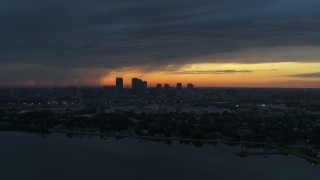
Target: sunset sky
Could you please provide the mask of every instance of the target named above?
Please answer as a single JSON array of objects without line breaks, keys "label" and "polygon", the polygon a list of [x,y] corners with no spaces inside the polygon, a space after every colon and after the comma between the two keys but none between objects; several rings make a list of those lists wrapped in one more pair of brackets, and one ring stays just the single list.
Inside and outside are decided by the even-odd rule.
[{"label": "sunset sky", "polygon": [[123,77],[127,86],[131,85],[131,77],[137,77],[146,80],[153,86],[158,83],[169,83],[173,85],[178,82],[186,83],[191,82],[197,86],[240,87],[285,87],[320,88],[320,0],[314,0],[151,0],[0,0],[0,86],[41,86],[96,85],[109,85],[115,83],[115,77]]}]

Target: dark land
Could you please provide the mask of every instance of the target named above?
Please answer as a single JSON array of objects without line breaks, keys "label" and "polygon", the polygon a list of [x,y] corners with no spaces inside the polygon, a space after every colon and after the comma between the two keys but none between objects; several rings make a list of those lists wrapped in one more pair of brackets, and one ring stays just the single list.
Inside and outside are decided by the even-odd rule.
[{"label": "dark land", "polygon": [[32,132],[44,134],[53,133],[65,133],[69,136],[89,135],[110,136],[147,139],[168,142],[175,139],[183,143],[193,143],[198,146],[207,143],[228,143],[245,144],[253,146],[267,146],[266,151],[260,152],[237,152],[238,156],[285,154],[292,154],[304,158],[313,163],[319,163],[320,137],[320,89],[267,89],[245,88],[193,88],[179,90],[171,88],[158,91],[151,89],[141,93],[134,93],[130,88],[124,88],[121,94],[116,92],[112,93],[108,87],[59,87],[15,88],[5,87],[0,89],[0,131],[17,131]]}]

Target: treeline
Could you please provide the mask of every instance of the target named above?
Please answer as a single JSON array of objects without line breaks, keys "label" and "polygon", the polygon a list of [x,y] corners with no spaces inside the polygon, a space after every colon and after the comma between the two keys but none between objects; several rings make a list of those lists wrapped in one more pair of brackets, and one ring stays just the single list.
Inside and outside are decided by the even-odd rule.
[{"label": "treeline", "polygon": [[137,135],[144,136],[171,137],[201,139],[208,139],[225,138],[237,141],[268,142],[283,144],[288,144],[300,141],[307,141],[316,146],[320,147],[320,138],[319,115],[299,115],[285,114],[277,116],[268,116],[258,115],[251,113],[207,113],[200,115],[192,113],[166,113],[162,114],[146,113],[137,114],[132,112],[122,113],[105,113],[89,116],[83,116],[75,113],[59,114],[54,114],[47,111],[37,112],[30,112],[21,114],[15,113],[8,113],[0,110],[0,130],[7,131],[44,132],[49,132],[50,129],[57,128],[73,131],[82,130],[96,131],[100,133],[112,133],[124,131],[128,131]]}]

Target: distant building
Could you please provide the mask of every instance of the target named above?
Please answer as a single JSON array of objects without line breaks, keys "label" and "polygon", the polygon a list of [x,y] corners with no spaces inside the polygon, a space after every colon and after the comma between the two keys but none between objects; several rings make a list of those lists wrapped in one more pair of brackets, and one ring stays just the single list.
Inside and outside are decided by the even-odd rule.
[{"label": "distant building", "polygon": [[143,94],[143,83],[141,79],[138,79],[137,86],[137,90],[136,95],[140,95],[139,96]]},{"label": "distant building", "polygon": [[179,96],[183,94],[183,88],[182,83],[177,83],[176,88],[176,92],[175,90],[176,94],[177,95]]},{"label": "distant building", "polygon": [[192,91],[194,89],[194,85],[192,83],[188,83],[187,85],[187,89],[188,91]]},{"label": "distant building", "polygon": [[161,92],[162,90],[162,84],[157,84],[156,87],[157,91]]},{"label": "distant building", "polygon": [[168,91],[170,89],[170,85],[169,84],[165,84],[164,87],[165,91]]},{"label": "distant building", "polygon": [[140,95],[139,96],[147,93],[147,81],[142,81],[142,79],[136,78],[132,78],[132,94],[136,95]]},{"label": "distant building", "polygon": [[117,77],[116,80],[116,88],[117,94],[118,96],[122,96],[123,94],[123,78],[119,77]]},{"label": "distant building", "polygon": [[137,78],[132,78],[132,94],[137,94],[138,90],[139,79]]},{"label": "distant building", "polygon": [[165,84],[164,89],[164,93],[165,91],[166,96],[170,97],[174,97],[176,92],[177,91],[168,84]]},{"label": "distant building", "polygon": [[148,92],[148,86],[147,81],[143,81],[142,84],[142,94],[147,94]]}]

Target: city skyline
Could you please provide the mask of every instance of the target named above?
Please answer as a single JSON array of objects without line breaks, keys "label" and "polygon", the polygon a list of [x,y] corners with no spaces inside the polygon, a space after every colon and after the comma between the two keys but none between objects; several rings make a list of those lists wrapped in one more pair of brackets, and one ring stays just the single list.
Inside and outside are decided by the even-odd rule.
[{"label": "city skyline", "polygon": [[147,80],[143,80],[139,78],[133,77],[131,79],[131,84],[127,84],[127,85],[124,84],[125,80],[123,77],[116,77],[114,83],[112,84],[104,85],[104,87],[110,87],[115,88],[115,89],[118,93],[122,94],[124,90],[124,88],[129,88],[135,93],[137,93],[138,90],[145,90],[148,88],[153,88],[161,90],[167,88],[172,88],[178,90],[178,91],[183,89],[194,88],[194,84],[190,82],[189,82],[185,84],[180,82],[176,82],[175,84],[163,83],[158,83],[150,85]]}]

